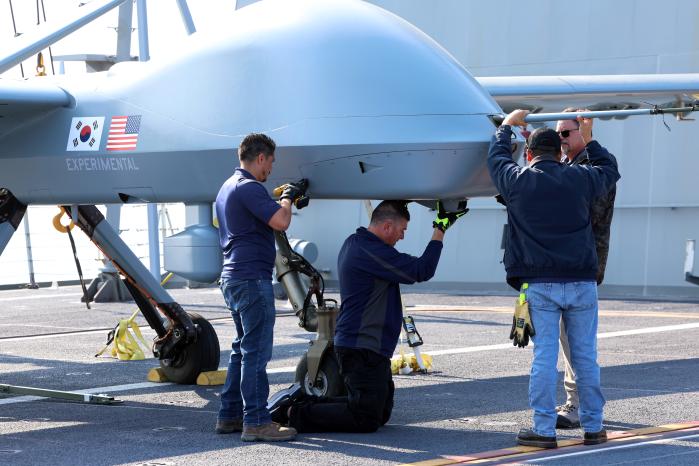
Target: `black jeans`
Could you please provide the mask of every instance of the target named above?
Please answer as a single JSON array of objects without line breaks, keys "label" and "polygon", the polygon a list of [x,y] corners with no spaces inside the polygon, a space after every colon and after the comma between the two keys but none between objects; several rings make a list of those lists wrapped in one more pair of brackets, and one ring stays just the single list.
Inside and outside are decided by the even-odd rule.
[{"label": "black jeans", "polygon": [[392,379],[390,359],[370,350],[335,347],[335,352],[348,395],[341,397],[306,397],[292,406],[289,424],[300,432],[373,432],[389,421],[393,406],[394,386]]}]

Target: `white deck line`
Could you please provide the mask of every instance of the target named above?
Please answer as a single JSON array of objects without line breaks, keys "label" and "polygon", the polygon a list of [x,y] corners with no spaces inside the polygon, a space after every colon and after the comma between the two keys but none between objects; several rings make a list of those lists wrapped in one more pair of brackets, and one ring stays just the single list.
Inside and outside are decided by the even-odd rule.
[{"label": "white deck line", "polygon": [[[597,335],[600,339],[661,332],[699,328],[699,323],[691,323],[677,325],[653,327],[632,330],[601,333]],[[97,387],[75,391],[79,393],[97,394],[108,392],[116,393],[118,392],[146,388],[167,386],[173,384],[167,383],[158,383],[145,382],[140,383],[103,387]],[[458,354],[514,348],[512,344],[508,343],[487,345],[449,349],[445,350],[427,351],[424,353],[434,356],[439,355]],[[18,403],[38,400],[42,397],[26,396],[22,396],[0,400],[0,405]],[[288,366],[268,369],[268,374],[289,373],[295,371],[295,366]],[[67,336],[71,334],[55,335],[58,336]],[[37,338],[39,337],[27,337],[27,339]],[[226,366],[219,369],[226,369]]]}]

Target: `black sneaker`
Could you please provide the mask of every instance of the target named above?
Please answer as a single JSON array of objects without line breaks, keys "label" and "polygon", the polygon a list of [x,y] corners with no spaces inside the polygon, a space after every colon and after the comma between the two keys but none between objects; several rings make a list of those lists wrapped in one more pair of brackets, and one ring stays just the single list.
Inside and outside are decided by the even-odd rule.
[{"label": "black sneaker", "polygon": [[542,436],[537,434],[530,429],[521,429],[518,434],[516,438],[518,444],[520,445],[537,447],[542,448],[557,448],[556,436],[552,437]]},{"label": "black sneaker", "polygon": [[285,389],[280,390],[270,397],[267,404],[267,408],[271,416],[273,421],[282,424],[288,424],[288,416],[287,412],[290,406],[295,402],[303,398],[304,394],[301,386],[298,382]]},{"label": "black sneaker", "polygon": [[595,445],[607,442],[608,438],[607,437],[607,433],[605,429],[603,429],[598,432],[585,432],[583,441],[584,445]]}]

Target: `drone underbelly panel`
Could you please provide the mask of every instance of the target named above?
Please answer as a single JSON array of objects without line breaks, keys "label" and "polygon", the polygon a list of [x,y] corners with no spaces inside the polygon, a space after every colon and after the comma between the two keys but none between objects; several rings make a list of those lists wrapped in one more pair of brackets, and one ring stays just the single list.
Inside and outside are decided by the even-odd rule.
[{"label": "drone underbelly panel", "polygon": [[311,191],[325,198],[358,199],[366,198],[379,199],[446,199],[493,195],[495,191],[487,171],[484,155],[487,151],[487,144],[479,142],[461,144],[459,148],[434,146],[404,150],[397,149],[385,152],[345,157],[304,165],[299,168],[303,177],[313,180]]}]

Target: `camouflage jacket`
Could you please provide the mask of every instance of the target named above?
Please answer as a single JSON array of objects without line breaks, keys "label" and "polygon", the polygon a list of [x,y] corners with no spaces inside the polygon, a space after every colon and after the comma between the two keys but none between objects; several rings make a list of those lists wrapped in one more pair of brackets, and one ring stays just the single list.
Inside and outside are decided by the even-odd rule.
[{"label": "camouflage jacket", "polygon": [[[613,186],[606,196],[601,196],[594,201],[591,210],[591,223],[596,245],[596,250],[598,261],[597,284],[599,285],[603,282],[609,250],[610,234],[610,230],[613,214],[614,203],[616,194],[616,186]],[[590,163],[586,148],[568,164],[578,164],[582,165]]]}]

